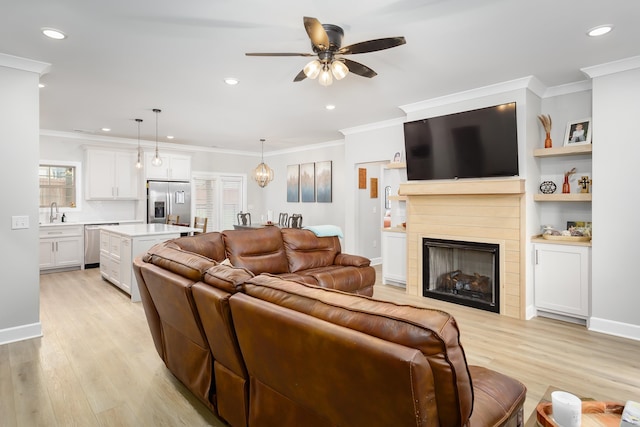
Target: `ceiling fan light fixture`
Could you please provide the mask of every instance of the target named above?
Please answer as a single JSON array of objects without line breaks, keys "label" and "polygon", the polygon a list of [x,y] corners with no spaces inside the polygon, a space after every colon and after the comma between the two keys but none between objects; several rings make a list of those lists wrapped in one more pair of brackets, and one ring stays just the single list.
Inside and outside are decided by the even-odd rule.
[{"label": "ceiling fan light fixture", "polygon": [[321,72],[318,79],[319,83],[323,86],[328,86],[332,84],[333,80],[332,74],[330,71],[328,66],[325,66]]},{"label": "ceiling fan light fixture", "polygon": [[304,74],[308,77],[306,78],[315,79],[319,75],[322,69],[322,67],[321,63],[317,60],[313,60],[306,65],[305,66],[303,70]]},{"label": "ceiling fan light fixture", "polygon": [[341,61],[336,60],[332,62],[331,67],[331,71],[336,80],[340,80],[344,78],[348,74],[349,70],[347,66]]}]

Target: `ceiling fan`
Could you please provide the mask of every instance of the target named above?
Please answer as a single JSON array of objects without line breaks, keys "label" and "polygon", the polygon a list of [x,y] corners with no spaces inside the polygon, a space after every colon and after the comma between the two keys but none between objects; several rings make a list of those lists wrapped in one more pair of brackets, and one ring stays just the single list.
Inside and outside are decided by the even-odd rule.
[{"label": "ceiling fan", "polygon": [[331,24],[321,24],[316,18],[303,17],[304,26],[311,42],[314,53],[246,53],[247,56],[299,56],[308,57],[317,56],[317,58],[308,63],[294,78],[294,83],[308,78],[314,79],[319,76],[319,83],[324,86],[331,85],[334,77],[338,80],[343,78],[350,72],[364,77],[371,78],[377,75],[375,71],[360,63],[342,57],[342,55],[358,54],[372,52],[400,46],[406,43],[405,37],[393,37],[370,40],[343,47],[341,46],[344,32],[341,27]]}]

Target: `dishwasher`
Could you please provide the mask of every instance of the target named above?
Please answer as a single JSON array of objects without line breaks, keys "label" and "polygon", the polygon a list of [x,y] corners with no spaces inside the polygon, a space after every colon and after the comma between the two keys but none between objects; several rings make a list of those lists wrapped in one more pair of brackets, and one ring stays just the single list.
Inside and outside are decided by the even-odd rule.
[{"label": "dishwasher", "polygon": [[119,223],[103,223],[99,224],[90,224],[85,225],[84,230],[84,269],[99,267],[100,257],[100,227],[107,226],[119,225]]}]

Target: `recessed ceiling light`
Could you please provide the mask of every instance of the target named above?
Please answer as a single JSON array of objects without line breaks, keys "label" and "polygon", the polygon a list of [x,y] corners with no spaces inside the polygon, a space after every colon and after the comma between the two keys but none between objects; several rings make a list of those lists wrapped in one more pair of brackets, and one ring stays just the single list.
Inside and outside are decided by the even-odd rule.
[{"label": "recessed ceiling light", "polygon": [[174,139],[174,136],[173,135],[169,135],[168,134],[167,139]]},{"label": "recessed ceiling light", "polygon": [[613,26],[609,25],[602,25],[593,28],[588,31],[587,34],[588,35],[592,37],[595,37],[603,35],[609,33],[613,28]]},{"label": "recessed ceiling light", "polygon": [[228,85],[237,85],[239,82],[238,78],[228,77],[224,79],[224,82]]},{"label": "recessed ceiling light", "polygon": [[104,132],[109,132],[112,130],[109,128],[104,127],[100,129]]},{"label": "recessed ceiling light", "polygon": [[39,83],[38,87],[40,88],[44,88],[46,86],[44,84],[40,83]]},{"label": "recessed ceiling light", "polygon": [[66,38],[66,36],[62,31],[52,28],[43,27],[41,30],[44,35],[50,38],[58,40],[61,40]]},{"label": "recessed ceiling light", "polygon": [[328,110],[333,110],[337,107],[336,106],[332,104],[329,104],[324,107]]}]

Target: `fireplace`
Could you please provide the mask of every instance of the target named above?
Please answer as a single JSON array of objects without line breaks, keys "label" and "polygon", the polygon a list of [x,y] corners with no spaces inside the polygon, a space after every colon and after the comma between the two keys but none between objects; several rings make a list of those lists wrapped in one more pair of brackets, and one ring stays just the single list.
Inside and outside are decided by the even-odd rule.
[{"label": "fireplace", "polygon": [[423,238],[423,296],[451,302],[484,310],[499,313],[500,309],[499,245],[495,244],[477,242]]}]

